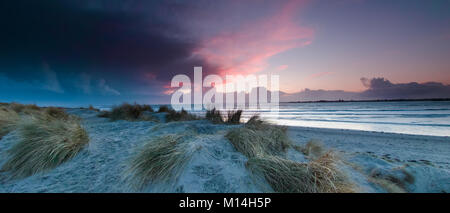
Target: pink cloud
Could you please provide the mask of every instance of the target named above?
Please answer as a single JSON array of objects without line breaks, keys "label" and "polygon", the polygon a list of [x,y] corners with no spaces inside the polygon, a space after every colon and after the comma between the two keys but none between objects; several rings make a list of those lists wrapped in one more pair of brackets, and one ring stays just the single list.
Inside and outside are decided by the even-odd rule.
[{"label": "pink cloud", "polygon": [[228,32],[221,33],[211,38],[205,39],[202,43],[201,47],[194,52],[204,58],[210,63],[219,66],[219,74],[249,74],[261,71],[268,66],[267,60],[271,57],[287,50],[304,46],[310,44],[314,35],[314,30],[306,27],[298,26],[293,19],[302,5],[303,1],[290,1],[279,11],[274,15],[257,21],[252,23],[247,23],[240,26],[239,29]]},{"label": "pink cloud", "polygon": [[446,33],[442,36],[444,39],[445,40],[450,40],[450,31]]},{"label": "pink cloud", "polygon": [[156,74],[149,72],[148,72],[144,74],[144,78],[147,80],[151,81],[156,79],[157,75],[156,77]]},{"label": "pink cloud", "polygon": [[278,66],[276,70],[278,71],[282,71],[287,69],[288,67],[288,65],[282,65]]},{"label": "pink cloud", "polygon": [[173,88],[172,89],[171,84],[172,83],[168,82],[167,83],[163,85],[164,91],[161,92],[164,94],[169,95],[173,93],[178,88]]},{"label": "pink cloud", "polygon": [[313,79],[320,78],[324,76],[331,75],[335,73],[333,72],[318,72],[320,73],[315,73],[309,76],[309,79]]}]

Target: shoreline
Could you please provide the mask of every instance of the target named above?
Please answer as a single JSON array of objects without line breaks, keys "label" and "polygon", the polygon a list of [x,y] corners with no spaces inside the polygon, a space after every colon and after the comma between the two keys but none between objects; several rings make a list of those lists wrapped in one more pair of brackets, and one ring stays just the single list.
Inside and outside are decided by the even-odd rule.
[{"label": "shoreline", "polygon": [[450,144],[450,137],[440,136],[417,135],[396,133],[387,133],[358,130],[337,129],[325,128],[303,127],[288,127],[288,136],[298,144],[304,144],[309,140],[316,139],[321,141],[328,147],[349,153],[369,153],[381,156],[389,156],[407,162],[428,161],[444,167],[450,169]]},{"label": "shoreline", "polygon": [[328,100],[308,101],[295,101],[279,102],[282,103],[339,103],[358,102],[413,102],[432,101],[450,101],[450,98],[434,98],[430,99],[385,99],[365,100]]},{"label": "shoreline", "polygon": [[[402,190],[394,189],[391,185],[378,182],[377,177],[393,177],[399,181],[406,181],[404,186],[407,192],[423,193],[424,192],[447,192],[450,188],[450,149],[450,141],[448,137],[415,135],[394,133],[385,133],[356,130],[331,129],[323,128],[299,127],[288,127],[288,135],[296,145],[305,145],[308,141],[316,139],[320,141],[326,148],[337,152],[350,168],[342,167],[352,179],[363,187],[361,191],[370,192],[375,189],[376,192],[402,192]],[[380,185],[385,189],[376,189],[376,184]]]},{"label": "shoreline", "polygon": [[291,129],[299,131],[311,131],[315,130],[320,131],[331,133],[340,133],[342,134],[343,132],[353,134],[351,133],[356,133],[379,135],[385,135],[386,137],[391,136],[395,137],[399,137],[424,138],[432,139],[441,140],[439,139],[445,140],[450,143],[450,136],[427,135],[415,134],[399,133],[393,132],[373,131],[367,130],[351,129],[337,128],[317,127],[313,127],[299,126],[287,125],[275,124],[273,125],[285,126]]}]

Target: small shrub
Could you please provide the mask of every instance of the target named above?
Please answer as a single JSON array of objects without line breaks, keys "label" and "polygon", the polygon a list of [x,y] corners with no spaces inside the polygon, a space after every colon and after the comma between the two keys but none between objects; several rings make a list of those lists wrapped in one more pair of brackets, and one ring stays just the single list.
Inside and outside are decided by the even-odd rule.
[{"label": "small shrub", "polygon": [[211,122],[216,124],[220,124],[224,123],[223,117],[222,117],[220,112],[214,108],[210,110],[207,110],[205,116],[206,119],[211,121]]},{"label": "small shrub", "polygon": [[181,143],[181,135],[166,135],[154,139],[146,144],[144,146],[138,154],[131,160],[130,165],[126,172],[126,175],[129,179],[133,187],[140,189],[150,183],[154,183],[160,181],[167,181],[177,179],[184,166],[192,156],[188,147],[185,143]]},{"label": "small shrub", "polygon": [[12,147],[9,151],[10,156],[5,164],[3,165],[2,170],[11,172],[12,176],[16,178],[21,178],[25,177],[54,168],[73,157],[88,143],[89,139],[87,133],[81,125],[79,120],[73,116],[47,116],[43,114],[33,116],[19,124],[18,128],[21,138],[19,142]]},{"label": "small shrub", "polygon": [[198,117],[194,115],[187,112],[186,110],[182,109],[182,110],[178,112],[174,110],[170,110],[166,116],[166,120],[167,122],[178,121],[185,121],[194,120],[198,120]]}]

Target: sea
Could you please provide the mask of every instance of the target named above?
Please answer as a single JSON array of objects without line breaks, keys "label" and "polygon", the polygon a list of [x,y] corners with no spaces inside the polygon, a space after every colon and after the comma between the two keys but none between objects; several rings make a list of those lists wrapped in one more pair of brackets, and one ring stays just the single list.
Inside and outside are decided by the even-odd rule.
[{"label": "sea", "polygon": [[[420,135],[443,136],[450,136],[450,101],[380,101],[376,102],[319,102],[297,103],[280,103],[278,111],[264,110],[244,110],[243,117],[244,121],[255,114],[270,122],[282,125],[290,126],[309,127],[357,130]],[[156,110],[160,105],[152,105]],[[194,112],[202,115],[204,112]],[[103,107],[104,110],[110,107]]]}]

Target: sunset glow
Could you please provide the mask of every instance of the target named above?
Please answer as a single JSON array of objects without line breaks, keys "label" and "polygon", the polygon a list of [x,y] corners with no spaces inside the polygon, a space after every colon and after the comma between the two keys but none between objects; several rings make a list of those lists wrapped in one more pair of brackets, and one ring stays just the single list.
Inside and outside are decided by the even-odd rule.
[{"label": "sunset glow", "polygon": [[[280,91],[292,94],[288,100],[299,100],[310,91],[327,94],[321,98],[355,98],[374,99],[392,97],[400,98],[411,97],[411,88],[418,87],[424,93],[416,97],[440,97],[445,94],[450,83],[450,43],[448,38],[450,22],[449,1],[358,1],[350,0],[326,1],[287,0],[277,1],[174,1],[118,1],[114,4],[95,0],[88,3],[65,0],[48,3],[10,4],[3,8],[1,21],[4,29],[0,39],[1,44],[0,83],[6,101],[34,102],[31,94],[39,93],[42,103],[57,103],[117,102],[130,101],[167,103],[175,89],[167,86],[175,75],[185,74],[191,77],[194,66],[201,66],[205,75],[216,74],[225,79],[225,75],[276,74],[280,76]],[[399,88],[402,92],[378,88],[378,92],[369,92],[374,89],[363,84],[362,77],[376,82],[383,78],[389,88]],[[342,91],[345,96],[336,96],[336,91]],[[22,13],[9,13],[18,10]],[[58,17],[59,21],[55,22],[54,17]]]}]

